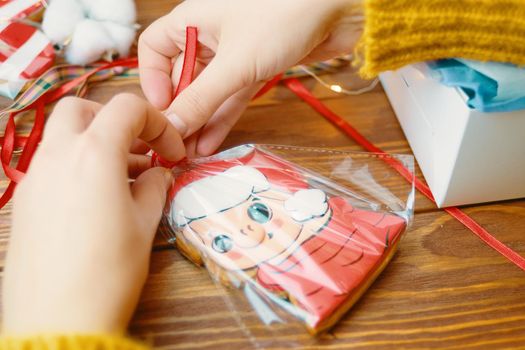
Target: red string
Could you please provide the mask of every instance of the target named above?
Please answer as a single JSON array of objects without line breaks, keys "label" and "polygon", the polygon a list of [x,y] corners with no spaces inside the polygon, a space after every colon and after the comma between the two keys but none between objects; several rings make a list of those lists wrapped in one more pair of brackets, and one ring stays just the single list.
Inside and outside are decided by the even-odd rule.
[{"label": "red string", "polygon": [[[138,62],[136,57],[112,62],[108,64],[101,65],[88,72],[41,96],[35,101],[21,110],[17,112],[10,113],[4,134],[0,139],[0,143],[2,148],[0,152],[0,160],[4,172],[10,181],[8,186],[0,198],[0,209],[3,208],[12,197],[17,183],[21,181],[25,173],[41,139],[45,122],[45,105],[59,99],[84,82],[99,71],[115,67],[136,67]],[[16,134],[16,128],[14,120],[18,113],[35,108],[36,109],[35,120],[29,136],[25,137],[18,137]],[[15,147],[24,147],[16,168],[12,168],[11,164]]]},{"label": "red string", "polygon": [[10,181],[7,188],[5,190],[0,198],[0,209],[4,207],[9,201],[12,197],[14,192],[15,186],[16,188],[16,183],[12,181]]},{"label": "red string", "polygon": [[186,39],[185,48],[182,71],[177,88],[175,92],[174,97],[178,96],[182,91],[190,85],[193,79],[193,75],[197,56],[198,36],[198,32],[196,27],[186,27]]},{"label": "red string", "polygon": [[10,166],[12,158],[14,148],[15,138],[15,123],[14,121],[15,113],[10,113],[6,126],[4,138],[4,143],[2,147],[1,154],[1,159],[3,170],[7,177],[13,181],[18,182],[23,176],[20,171]]},{"label": "red string", "polygon": [[[15,149],[21,149],[26,145],[27,141],[27,136],[20,136],[16,135],[15,138],[15,143],[14,145]],[[4,142],[4,136],[0,136],[0,144],[1,146]]]},{"label": "red string", "polygon": [[15,126],[14,119],[16,113],[10,114],[3,139],[1,154],[1,160],[2,166],[6,175],[11,180],[8,186],[0,198],[0,208],[3,208],[11,198],[17,183],[22,179],[24,174],[27,170],[34,153],[41,139],[45,121],[45,105],[43,101],[39,101],[36,106],[35,123],[28,137],[23,138],[25,146],[15,170],[10,167],[13,153],[13,145],[16,144]]},{"label": "red string", "polygon": [[281,80],[283,76],[283,74],[281,73],[277,75],[272,79],[265,84],[257,93],[253,98],[254,100],[260,97],[265,94],[271,89],[278,84]]},{"label": "red string", "polygon": [[[365,149],[371,152],[387,155],[388,154],[373,144],[341,117],[329,109],[318,99],[296,78],[291,78],[284,80],[285,85],[300,98],[307,103],[324,117],[334,124]],[[468,228],[483,241],[521,269],[525,271],[525,259],[493,236],[465,213],[456,207],[443,208],[448,213]],[[435,202],[430,189],[427,185],[417,178],[397,160],[389,157],[384,157],[383,160],[393,167],[405,178],[410,181],[415,179],[415,187],[429,199]]]},{"label": "red string", "polygon": [[[194,70],[197,56],[198,36],[198,32],[196,27],[186,27],[186,39],[183,63],[182,72],[176,89],[174,95],[176,97],[186,88],[190,85],[193,79]],[[157,163],[166,168],[172,168],[179,162],[173,162],[162,158],[155,152],[152,153],[151,163],[153,166]]]},{"label": "red string", "polygon": [[39,101],[36,106],[36,110],[34,124],[32,129],[27,139],[26,145],[20,157],[19,163],[17,168],[21,171],[25,173],[29,166],[31,160],[42,138],[43,131],[45,123],[45,105],[44,101]]}]

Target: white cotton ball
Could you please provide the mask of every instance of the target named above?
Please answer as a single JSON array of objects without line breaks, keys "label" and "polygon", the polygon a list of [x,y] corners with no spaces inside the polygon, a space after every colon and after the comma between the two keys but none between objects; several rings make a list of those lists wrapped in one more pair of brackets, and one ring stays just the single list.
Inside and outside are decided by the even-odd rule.
[{"label": "white cotton ball", "polygon": [[106,29],[100,22],[88,19],[85,19],[76,26],[71,42],[66,49],[66,57],[67,61],[73,64],[81,64],[81,65],[93,62],[97,60],[106,52],[110,50],[114,47],[113,41]]},{"label": "white cotton ball", "polygon": [[94,19],[102,21],[109,21],[120,24],[132,26],[136,20],[136,10],[134,0],[80,0],[84,6],[88,17]]},{"label": "white cotton ball", "polygon": [[53,43],[63,43],[74,33],[76,25],[84,18],[84,13],[82,5],[76,0],[53,0],[47,8],[44,14],[42,25],[42,30]]},{"label": "white cotton ball", "polygon": [[75,64],[86,64],[99,60],[106,52],[117,51],[121,57],[126,57],[137,33],[134,25],[136,17],[136,10],[133,0],[52,0],[45,13],[42,27],[44,32],[53,43],[60,43],[67,44],[65,51],[66,61]]},{"label": "white cotton ball", "polygon": [[294,220],[301,222],[305,221],[314,217],[319,217],[323,215],[327,212],[328,206],[326,194],[322,191],[318,189],[306,189],[297,191],[294,195],[285,202],[284,207],[290,214]]},{"label": "white cotton ball", "polygon": [[113,48],[118,52],[120,57],[124,57],[128,56],[130,48],[135,38],[136,30],[130,26],[126,26],[110,22],[102,22],[102,25],[105,27],[106,31],[111,38],[113,42]]}]

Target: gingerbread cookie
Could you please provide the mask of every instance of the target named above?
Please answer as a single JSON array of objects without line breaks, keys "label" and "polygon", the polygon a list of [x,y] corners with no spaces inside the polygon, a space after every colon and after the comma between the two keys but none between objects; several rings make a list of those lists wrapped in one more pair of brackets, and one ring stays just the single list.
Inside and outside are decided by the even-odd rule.
[{"label": "gingerbread cookie", "polygon": [[204,260],[211,273],[224,284],[229,284],[234,276],[240,276],[271,294],[299,309],[297,313],[311,333],[315,334],[334,325],[365,291],[389,261],[406,226],[406,220],[394,214],[355,208],[343,197],[329,197],[322,189],[312,188],[299,168],[275,156],[253,148],[248,154],[232,159],[217,159],[190,166],[178,175],[170,193],[169,220],[177,236],[177,244],[181,252],[192,261],[201,265]]}]

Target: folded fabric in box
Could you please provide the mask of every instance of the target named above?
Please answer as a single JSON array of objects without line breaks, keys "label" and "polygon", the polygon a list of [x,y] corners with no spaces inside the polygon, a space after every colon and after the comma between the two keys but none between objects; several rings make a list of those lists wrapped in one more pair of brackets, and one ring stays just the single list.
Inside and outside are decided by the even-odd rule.
[{"label": "folded fabric in box", "polygon": [[54,58],[54,50],[48,38],[34,27],[29,25],[17,22],[0,22],[0,95],[11,98],[15,98],[28,79],[35,78],[39,76],[53,64]]},{"label": "folded fabric in box", "polygon": [[482,112],[504,112],[525,109],[525,69],[520,68],[510,64],[491,62],[483,62],[461,59],[446,59],[431,62],[427,65],[431,68],[432,76],[443,84],[447,86],[460,88],[468,97],[468,102],[469,107]]}]

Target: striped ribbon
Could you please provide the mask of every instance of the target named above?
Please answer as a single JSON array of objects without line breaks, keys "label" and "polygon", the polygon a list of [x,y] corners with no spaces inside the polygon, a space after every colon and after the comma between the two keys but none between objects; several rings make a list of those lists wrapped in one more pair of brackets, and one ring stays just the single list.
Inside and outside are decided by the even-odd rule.
[{"label": "striped ribbon", "polygon": [[[101,65],[80,66],[70,65],[60,65],[52,68],[31,83],[27,89],[8,107],[0,112],[0,120],[11,113],[17,112],[21,112],[34,103],[42,96],[48,92],[67,82],[80,77],[92,71]],[[135,68],[124,70],[118,67],[99,71],[89,78],[89,82],[94,82],[106,80],[110,78],[133,78],[138,76],[138,70]],[[85,93],[88,81],[87,79],[77,89],[76,95],[81,96]]]},{"label": "striped ribbon", "polygon": [[[18,97],[13,104],[0,112],[0,119],[4,117],[10,113],[20,111],[26,108],[47,92],[68,81],[80,77],[96,68],[101,66],[101,63],[96,65],[83,66],[69,65],[61,65],[53,67],[37,79],[32,81],[24,91]],[[127,68],[124,71],[118,67],[97,72],[89,80],[89,82],[94,82],[106,80],[110,78],[115,79],[138,79],[138,68]],[[350,55],[338,58],[308,65],[309,69],[319,74],[326,73],[333,73],[350,64],[352,56]],[[301,67],[297,66],[289,69],[282,76],[286,78],[301,77],[307,75]],[[77,89],[77,95],[82,96],[87,85],[84,84]]]},{"label": "striped ribbon", "polygon": [[[353,59],[353,55],[347,55],[339,57],[332,59],[318,62],[306,65],[308,69],[312,72],[319,74],[330,73],[334,73],[343,68],[351,64]],[[283,78],[293,78],[302,77],[307,75],[302,67],[299,65],[289,69],[283,73]]]}]

